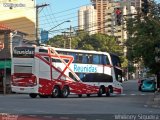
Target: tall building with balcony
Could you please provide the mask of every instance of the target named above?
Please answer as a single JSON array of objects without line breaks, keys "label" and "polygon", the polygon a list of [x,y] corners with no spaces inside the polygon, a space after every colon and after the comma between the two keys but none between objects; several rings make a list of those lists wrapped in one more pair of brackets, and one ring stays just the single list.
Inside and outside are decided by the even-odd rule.
[{"label": "tall building with balcony", "polygon": [[79,9],[78,14],[78,22],[79,30],[83,30],[89,33],[90,35],[93,34],[97,33],[97,12],[94,8],[94,6],[90,5],[88,6],[84,6]]},{"label": "tall building with balcony", "polygon": [[141,0],[130,0],[131,4],[130,2],[130,6],[132,6],[136,8],[138,10],[140,8],[141,4]]},{"label": "tall building with balcony", "polygon": [[116,15],[115,12],[116,8],[120,8],[123,14],[123,9],[119,7],[121,7],[119,3],[120,2],[111,2],[113,3],[109,3],[106,9],[105,21],[106,19],[105,26],[106,26],[105,29],[105,33],[112,36],[116,37],[117,41],[117,42],[122,43],[123,35],[123,30],[122,25],[117,25],[116,19]]},{"label": "tall building with balcony", "polygon": [[97,22],[98,32],[101,33],[105,33],[105,17],[106,9],[109,3],[113,1],[114,0],[91,0],[91,1],[93,5],[97,11]]},{"label": "tall building with balcony", "polygon": [[28,35],[23,39],[31,40],[35,40],[35,38],[36,16],[35,1],[37,0],[0,0],[0,23],[11,27],[12,29],[20,31],[25,33]]},{"label": "tall building with balcony", "polygon": [[[117,37],[116,38],[118,43],[122,45],[124,41],[128,40],[127,39],[126,22],[126,18],[130,16],[127,15],[132,14],[137,14],[137,11],[135,7],[133,6],[127,6],[127,4],[123,6],[118,2],[111,2],[113,3],[109,3],[107,8],[106,9],[106,14],[105,18],[106,20],[105,24],[106,28],[105,29],[105,33],[109,35]],[[121,21],[121,25],[117,25],[116,20],[116,16],[115,12],[116,8],[120,8],[120,9],[122,12]],[[136,15],[132,15],[133,18]]]},{"label": "tall building with balcony", "polygon": [[136,10],[139,10],[141,5],[141,0],[91,0],[92,3],[94,7],[97,11],[97,24],[98,32],[101,33],[105,33],[105,28],[108,26],[105,26],[106,20],[106,10],[108,10],[108,8],[110,5],[111,4],[115,3],[119,3],[119,4],[121,7],[126,6],[126,10],[127,8],[129,13],[130,12],[132,11],[128,10],[130,9],[130,6],[132,6],[136,8]]}]

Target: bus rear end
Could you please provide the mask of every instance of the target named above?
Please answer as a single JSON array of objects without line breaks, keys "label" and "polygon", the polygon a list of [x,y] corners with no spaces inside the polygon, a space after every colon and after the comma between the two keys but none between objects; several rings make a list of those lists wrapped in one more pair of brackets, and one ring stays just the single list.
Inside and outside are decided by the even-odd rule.
[{"label": "bus rear end", "polygon": [[14,65],[14,73],[12,73],[12,79],[11,84],[12,82],[11,87],[13,92],[20,93],[37,93],[37,80],[36,76],[30,71],[29,73],[29,69],[31,69],[31,66],[24,66],[18,65]]},{"label": "bus rear end", "polygon": [[34,68],[34,49],[35,51],[34,47],[15,47],[13,51],[12,66],[12,75],[11,86],[12,92],[21,93],[28,93],[32,96],[30,97],[36,97],[36,96],[38,92],[38,83],[36,75]]}]

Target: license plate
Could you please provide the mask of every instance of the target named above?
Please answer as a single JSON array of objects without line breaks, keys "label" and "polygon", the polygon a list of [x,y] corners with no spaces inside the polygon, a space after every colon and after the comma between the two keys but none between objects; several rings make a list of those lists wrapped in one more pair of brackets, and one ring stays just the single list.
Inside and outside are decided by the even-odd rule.
[{"label": "license plate", "polygon": [[20,88],[20,90],[24,90],[24,88]]}]

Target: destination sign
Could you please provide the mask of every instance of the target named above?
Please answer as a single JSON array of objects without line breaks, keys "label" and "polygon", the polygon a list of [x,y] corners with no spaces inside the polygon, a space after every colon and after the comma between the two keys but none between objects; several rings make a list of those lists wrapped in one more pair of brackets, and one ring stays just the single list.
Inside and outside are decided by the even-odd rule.
[{"label": "destination sign", "polygon": [[13,57],[19,57],[22,58],[20,57],[25,58],[34,58],[34,54],[35,48],[33,47],[15,47],[13,51]]}]

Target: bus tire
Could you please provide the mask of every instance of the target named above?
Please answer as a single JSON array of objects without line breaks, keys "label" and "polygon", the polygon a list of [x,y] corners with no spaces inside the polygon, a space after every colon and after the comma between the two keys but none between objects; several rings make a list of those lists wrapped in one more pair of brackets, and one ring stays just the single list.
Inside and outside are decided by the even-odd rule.
[{"label": "bus tire", "polygon": [[90,97],[90,94],[87,94],[87,97]]},{"label": "bus tire", "polygon": [[108,91],[106,91],[106,95],[108,98],[111,94],[112,92],[113,94],[113,88],[114,87],[110,86],[108,87]]},{"label": "bus tire", "polygon": [[107,91],[106,93],[106,97],[109,97],[110,95],[110,91]]},{"label": "bus tire", "polygon": [[60,97],[61,91],[60,93],[60,88],[57,86],[56,85],[53,89],[52,93],[52,97],[55,98]]},{"label": "bus tire", "polygon": [[64,86],[62,90],[62,96],[63,98],[67,98],[70,93],[69,87],[68,86]]},{"label": "bus tire", "polygon": [[82,96],[82,94],[78,94],[78,97],[81,98]]},{"label": "bus tire", "polygon": [[36,98],[37,96],[38,95],[34,93],[31,93],[28,95],[32,98]]},{"label": "bus tire", "polygon": [[98,97],[101,97],[103,93],[103,87],[101,87],[99,88]]}]

